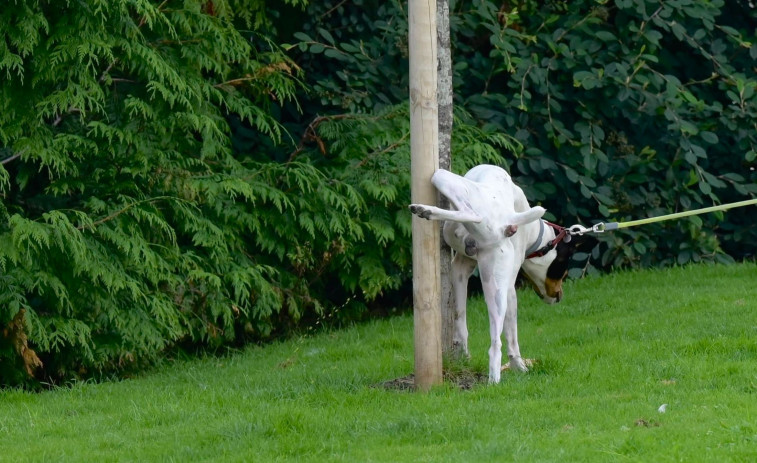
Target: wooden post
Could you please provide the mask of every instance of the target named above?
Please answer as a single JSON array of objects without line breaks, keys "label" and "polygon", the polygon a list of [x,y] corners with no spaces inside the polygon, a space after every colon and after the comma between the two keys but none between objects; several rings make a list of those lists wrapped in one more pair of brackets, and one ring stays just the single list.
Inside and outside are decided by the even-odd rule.
[{"label": "wooden post", "polygon": [[[449,14],[449,0],[437,0],[438,90],[437,88],[439,135],[439,167],[451,171],[451,136],[453,121],[453,99],[451,53]],[[454,354],[453,338],[454,322],[456,317],[455,302],[451,279],[451,263],[452,255],[451,250],[442,239],[440,254],[441,302],[441,338],[443,355]],[[449,200],[443,196],[439,194],[439,208],[450,209]]]},{"label": "wooden post", "polygon": [[[409,0],[409,62],[411,142],[411,202],[431,205],[437,203],[437,193],[430,180],[438,165],[437,59],[436,36],[436,0]],[[414,329],[415,385],[418,390],[427,391],[434,385],[442,383],[442,366],[439,258],[440,239],[438,222],[425,220],[413,215],[412,222]]]}]

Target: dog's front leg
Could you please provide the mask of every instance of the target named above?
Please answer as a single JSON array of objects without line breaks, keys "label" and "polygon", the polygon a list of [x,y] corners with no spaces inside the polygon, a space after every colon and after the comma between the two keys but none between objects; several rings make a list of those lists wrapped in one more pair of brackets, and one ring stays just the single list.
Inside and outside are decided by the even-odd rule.
[{"label": "dog's front leg", "polygon": [[459,252],[456,252],[451,264],[451,273],[453,296],[455,299],[455,313],[453,337],[453,344],[454,354],[460,354],[466,357],[470,357],[468,346],[467,311],[467,287],[468,281],[475,268],[477,262]]},{"label": "dog's front leg", "polygon": [[505,317],[507,309],[506,302],[506,292],[499,288],[496,282],[491,280],[485,282],[482,274],[482,284],[489,315],[491,345],[488,352],[489,356],[489,383],[499,383],[500,379],[502,360],[502,347],[501,336]]},{"label": "dog's front leg", "polygon": [[524,372],[529,370],[521,357],[519,348],[517,328],[517,296],[514,286],[508,290],[508,296],[507,311],[505,315],[504,330],[507,343],[507,351],[510,363],[510,369]]}]

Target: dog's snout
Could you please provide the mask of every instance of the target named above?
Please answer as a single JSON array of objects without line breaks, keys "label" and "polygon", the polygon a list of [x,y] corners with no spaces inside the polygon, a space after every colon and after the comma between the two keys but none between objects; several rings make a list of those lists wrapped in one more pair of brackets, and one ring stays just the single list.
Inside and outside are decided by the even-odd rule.
[{"label": "dog's snout", "polygon": [[543,302],[549,305],[555,304],[560,302],[562,295],[556,295],[555,297],[546,295],[540,295]]},{"label": "dog's snout", "polygon": [[557,280],[549,278],[546,278],[545,283],[546,296],[550,298],[559,303],[563,299],[562,280]]}]

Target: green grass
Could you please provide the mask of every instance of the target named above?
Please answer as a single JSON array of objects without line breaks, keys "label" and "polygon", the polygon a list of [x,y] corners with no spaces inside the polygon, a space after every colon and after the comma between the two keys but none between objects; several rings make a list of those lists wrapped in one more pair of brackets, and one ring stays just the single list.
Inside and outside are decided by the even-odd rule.
[{"label": "green grass", "polygon": [[[82,384],[37,394],[11,390],[0,392],[0,461],[342,461],[357,462],[380,461],[536,461],[540,462],[623,461],[757,461],[757,265],[698,266],[660,271],[627,272],[568,283],[564,302],[554,306],[543,305],[528,290],[520,293],[520,336],[522,353],[541,362],[528,374],[505,373],[499,386],[478,385],[462,391],[447,383],[426,394],[385,389],[377,385],[413,372],[412,316],[404,316],[245,351],[229,357],[177,362],[140,378],[105,384]],[[486,373],[488,340],[487,315],[480,297],[470,302],[471,370]],[[666,414],[657,411],[661,404],[668,404]]]}]

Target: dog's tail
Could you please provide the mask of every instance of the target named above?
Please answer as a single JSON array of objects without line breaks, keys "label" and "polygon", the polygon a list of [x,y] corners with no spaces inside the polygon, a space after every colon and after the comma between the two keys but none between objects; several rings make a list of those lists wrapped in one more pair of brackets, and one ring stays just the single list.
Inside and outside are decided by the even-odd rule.
[{"label": "dog's tail", "polygon": [[543,207],[535,206],[524,212],[516,212],[511,215],[507,225],[504,227],[503,232],[506,237],[509,237],[513,235],[517,232],[519,226],[526,224],[541,218],[546,211]]},{"label": "dog's tail", "polygon": [[535,206],[526,211],[522,212],[517,212],[512,215],[510,221],[511,225],[519,226],[520,225],[524,225],[533,221],[537,220],[543,216],[546,211],[546,209],[540,206]]}]

